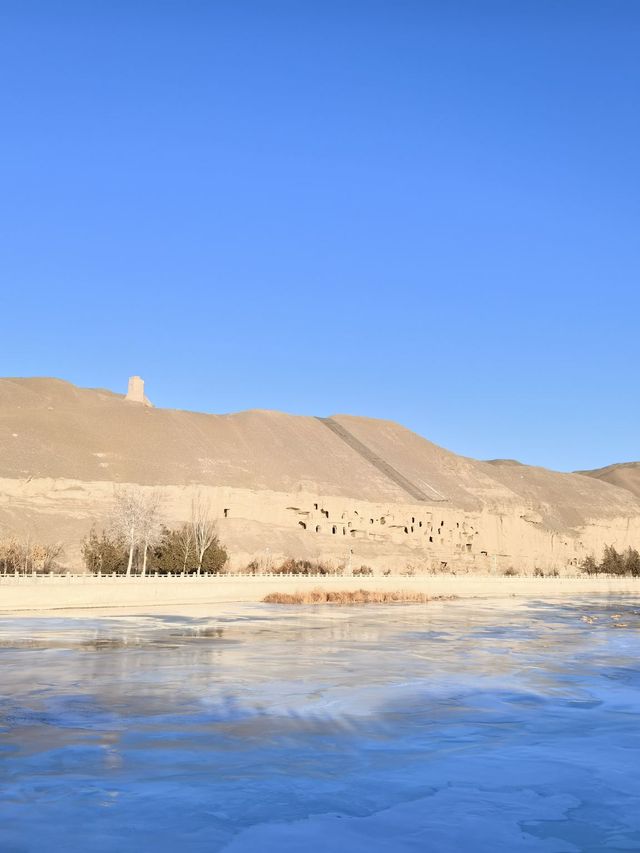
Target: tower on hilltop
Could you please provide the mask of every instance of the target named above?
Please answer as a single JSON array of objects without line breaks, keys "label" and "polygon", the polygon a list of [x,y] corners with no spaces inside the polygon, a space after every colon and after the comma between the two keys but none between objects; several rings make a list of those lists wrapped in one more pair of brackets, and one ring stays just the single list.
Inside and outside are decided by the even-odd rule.
[{"label": "tower on hilltop", "polygon": [[125,399],[131,402],[140,403],[147,406],[152,406],[152,404],[144,394],[144,380],[139,376],[130,376],[128,383],[128,390]]}]

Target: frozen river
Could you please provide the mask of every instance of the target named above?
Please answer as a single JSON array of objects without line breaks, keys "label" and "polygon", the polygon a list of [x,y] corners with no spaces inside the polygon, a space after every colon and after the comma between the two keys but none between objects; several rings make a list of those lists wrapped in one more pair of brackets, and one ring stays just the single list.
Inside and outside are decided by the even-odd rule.
[{"label": "frozen river", "polygon": [[419,606],[332,608],[225,607],[209,617],[0,618],[0,852],[34,851],[244,851],[356,851],[623,851],[640,850],[640,605],[622,600],[593,599],[576,602],[449,602]]}]

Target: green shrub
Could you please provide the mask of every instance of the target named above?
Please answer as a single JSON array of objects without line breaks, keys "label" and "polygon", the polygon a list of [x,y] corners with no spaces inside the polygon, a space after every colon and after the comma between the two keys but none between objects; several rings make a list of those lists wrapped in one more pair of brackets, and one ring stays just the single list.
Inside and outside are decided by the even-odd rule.
[{"label": "green shrub", "polygon": [[583,562],[580,567],[581,571],[590,574],[605,574],[623,576],[632,576],[636,577],[640,576],[640,554],[637,549],[629,547],[624,554],[620,554],[613,546],[606,546],[604,550],[603,557],[599,564],[593,555],[588,556]]},{"label": "green shrub", "polygon": [[[192,573],[197,571],[198,558],[188,524],[181,527],[172,529],[163,526],[158,542],[153,546],[149,557],[148,570],[162,574],[173,573]],[[221,572],[228,560],[228,553],[216,537],[204,554],[202,564],[202,572],[216,574]]]},{"label": "green shrub", "polygon": [[112,574],[126,573],[128,558],[128,550],[123,540],[104,530],[99,537],[96,530],[93,526],[88,536],[82,543],[82,554],[87,570],[93,573]]},{"label": "green shrub", "polygon": [[319,561],[314,561],[303,559],[288,558],[278,567],[274,569],[274,574],[311,575],[335,575],[338,573],[336,569]]}]

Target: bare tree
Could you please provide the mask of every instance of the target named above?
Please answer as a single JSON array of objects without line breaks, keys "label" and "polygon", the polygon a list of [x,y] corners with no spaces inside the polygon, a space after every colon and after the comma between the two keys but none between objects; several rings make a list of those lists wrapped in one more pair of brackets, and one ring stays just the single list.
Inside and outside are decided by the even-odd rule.
[{"label": "bare tree", "polygon": [[128,550],[128,560],[126,575],[130,577],[132,568],[135,550],[141,542],[145,511],[145,499],[141,488],[125,487],[116,488],[114,495],[114,508],[112,525],[116,534],[122,538]]},{"label": "bare tree", "polygon": [[38,571],[45,572],[50,571],[54,565],[56,560],[63,553],[63,547],[62,543],[51,543],[47,544],[37,544],[32,547],[31,557],[32,565],[32,575]]},{"label": "bare tree", "polygon": [[126,575],[130,576],[132,571],[134,556],[137,549],[142,555],[142,575],[146,574],[148,550],[159,530],[159,523],[160,495],[158,491],[146,493],[139,487],[130,487],[126,486],[116,489],[114,497],[114,508],[112,526],[114,534],[121,538],[125,544],[128,551],[128,558]]},{"label": "bare tree", "polygon": [[4,539],[0,541],[0,562],[2,562],[3,568],[3,575],[6,576],[8,567],[11,561],[11,553],[9,541]]},{"label": "bare tree", "polygon": [[21,550],[19,542],[15,536],[11,536],[0,541],[0,558],[3,568],[3,575],[7,575],[8,571],[11,570],[17,574],[17,568],[20,561]]},{"label": "bare tree", "polygon": [[50,571],[56,560],[63,552],[62,543],[54,543],[44,544],[32,541],[30,534],[21,540],[13,536],[0,540],[0,564],[2,568],[2,574],[6,576],[9,570],[18,575],[21,571],[26,575],[30,572],[33,576],[38,572]]},{"label": "bare tree", "polygon": [[196,556],[198,562],[197,575],[201,574],[203,560],[207,551],[216,539],[216,531],[214,518],[212,514],[210,502],[202,497],[201,493],[197,493],[192,500],[191,527],[194,547]]},{"label": "bare tree", "polygon": [[28,573],[29,566],[32,565],[32,557],[33,545],[30,534],[26,538],[20,545],[21,562],[22,562],[24,569],[25,577]]},{"label": "bare tree", "polygon": [[149,547],[157,537],[160,531],[159,526],[159,511],[161,499],[158,491],[154,491],[150,493],[142,496],[142,502],[140,520],[140,546],[143,552],[142,575],[146,576],[147,559]]},{"label": "bare tree", "polygon": [[186,571],[187,563],[194,549],[194,545],[193,526],[190,524],[185,524],[179,529],[177,537],[183,564],[183,573]]}]

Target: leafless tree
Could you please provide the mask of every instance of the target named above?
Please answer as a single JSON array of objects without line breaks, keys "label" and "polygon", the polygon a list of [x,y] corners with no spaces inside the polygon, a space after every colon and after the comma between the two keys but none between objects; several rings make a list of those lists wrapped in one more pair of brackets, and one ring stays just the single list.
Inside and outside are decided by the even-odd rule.
[{"label": "leafless tree", "polygon": [[62,543],[51,543],[47,544],[36,544],[31,547],[31,563],[32,575],[39,571],[43,572],[50,571],[58,557],[62,554],[63,550]]},{"label": "leafless tree", "polygon": [[178,530],[178,541],[182,558],[183,558],[183,572],[186,572],[187,563],[193,552],[194,546],[193,526],[190,524],[185,524]]},{"label": "leafless tree", "polygon": [[210,502],[202,497],[201,493],[197,493],[192,500],[191,527],[194,547],[196,556],[198,562],[197,575],[201,575],[202,564],[205,554],[216,538],[216,531],[214,518],[211,509]]},{"label": "leafless tree", "polygon": [[134,557],[137,548],[143,553],[142,575],[146,573],[147,555],[149,547],[157,531],[160,500],[158,492],[145,493],[141,488],[124,486],[116,489],[114,496],[114,508],[112,525],[114,533],[124,541],[128,550],[127,576],[131,575]]},{"label": "leafless tree", "polygon": [[160,495],[158,491],[154,491],[142,496],[142,503],[140,525],[140,545],[143,555],[142,569],[141,573],[144,577],[146,573],[148,550],[160,532],[159,517],[159,512],[161,500]]},{"label": "leafless tree", "polygon": [[11,570],[15,573],[17,573],[18,564],[21,562],[21,550],[20,543],[14,535],[0,540],[0,560],[3,566],[3,575],[7,575],[8,571]]},{"label": "leafless tree", "polygon": [[25,576],[28,574],[29,566],[32,565],[32,557],[33,545],[30,534],[20,543],[20,552],[21,562],[23,566]]},{"label": "leafless tree", "polygon": [[2,567],[2,572],[5,577],[10,569],[15,574],[22,572],[26,575],[30,572],[33,576],[38,572],[50,571],[56,560],[63,553],[63,547],[61,543],[54,543],[44,544],[33,541],[29,534],[25,538],[19,539],[13,536],[0,540],[0,563]]},{"label": "leafless tree", "polygon": [[130,577],[132,568],[135,550],[141,540],[145,507],[144,496],[140,488],[123,486],[116,489],[114,495],[114,505],[112,525],[115,534],[122,538],[128,550],[128,561],[126,575]]}]

